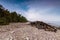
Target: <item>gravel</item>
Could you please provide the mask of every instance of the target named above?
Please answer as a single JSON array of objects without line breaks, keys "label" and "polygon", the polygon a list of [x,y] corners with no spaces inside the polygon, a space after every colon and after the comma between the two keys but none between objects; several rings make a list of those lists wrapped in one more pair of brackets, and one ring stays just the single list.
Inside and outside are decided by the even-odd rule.
[{"label": "gravel", "polygon": [[10,25],[0,26],[0,40],[60,40],[60,30],[59,30],[55,33],[56,32],[45,31],[42,29],[38,29],[29,25],[28,25],[25,23],[11,23]]}]

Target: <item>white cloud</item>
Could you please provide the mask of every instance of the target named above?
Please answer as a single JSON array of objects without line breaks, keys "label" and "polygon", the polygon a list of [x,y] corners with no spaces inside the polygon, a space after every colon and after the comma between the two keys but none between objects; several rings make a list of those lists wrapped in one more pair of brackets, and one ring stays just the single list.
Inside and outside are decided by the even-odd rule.
[{"label": "white cloud", "polygon": [[60,16],[56,15],[58,13],[56,12],[57,13],[51,11],[55,11],[52,9],[55,9],[55,6],[51,4],[50,5],[45,2],[46,3],[42,2],[41,3],[39,2],[28,2],[28,7],[29,7],[28,11],[23,11],[22,9],[22,12],[21,12],[23,16],[24,16],[30,21],[34,21],[38,20],[43,21],[60,21],[59,17],[60,19]]},{"label": "white cloud", "polygon": [[24,15],[28,20],[33,21],[39,20],[42,21],[60,21],[59,16],[60,18],[60,16],[54,15],[54,13],[49,14],[51,13],[48,12],[52,10],[51,6],[50,8],[43,8],[45,9],[41,8],[34,8],[30,7],[30,9],[28,11],[24,12],[26,14]]}]

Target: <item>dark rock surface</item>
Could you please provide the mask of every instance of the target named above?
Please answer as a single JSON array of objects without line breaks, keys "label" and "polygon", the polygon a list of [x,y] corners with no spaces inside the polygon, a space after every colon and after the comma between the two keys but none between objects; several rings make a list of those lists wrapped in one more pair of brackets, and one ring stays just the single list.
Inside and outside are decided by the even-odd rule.
[{"label": "dark rock surface", "polygon": [[30,22],[31,26],[34,26],[39,29],[44,29],[46,31],[51,31],[56,32],[57,31],[56,27],[50,25],[41,21],[36,21],[34,22]]}]

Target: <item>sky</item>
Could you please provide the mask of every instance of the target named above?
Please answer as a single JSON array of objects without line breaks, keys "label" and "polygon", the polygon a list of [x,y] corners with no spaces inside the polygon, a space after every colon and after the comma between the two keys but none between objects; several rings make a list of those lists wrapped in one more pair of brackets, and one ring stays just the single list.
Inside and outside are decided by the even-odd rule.
[{"label": "sky", "polygon": [[0,0],[0,4],[2,5],[7,9],[12,12],[12,11],[16,11],[17,13],[21,14],[26,17],[29,21],[44,21],[48,22],[46,21],[52,22],[56,22],[54,21],[59,22],[60,22],[60,0]]}]

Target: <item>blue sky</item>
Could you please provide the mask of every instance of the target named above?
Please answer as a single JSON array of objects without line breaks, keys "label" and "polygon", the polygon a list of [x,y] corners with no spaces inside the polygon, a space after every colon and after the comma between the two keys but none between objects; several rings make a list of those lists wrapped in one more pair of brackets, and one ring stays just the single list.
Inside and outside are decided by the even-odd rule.
[{"label": "blue sky", "polygon": [[34,21],[38,20],[43,21],[52,21],[50,22],[55,21],[60,22],[60,1],[58,0],[0,0],[0,4],[1,4],[7,9],[10,11],[16,11],[16,12],[21,14],[26,17],[29,21]]}]

